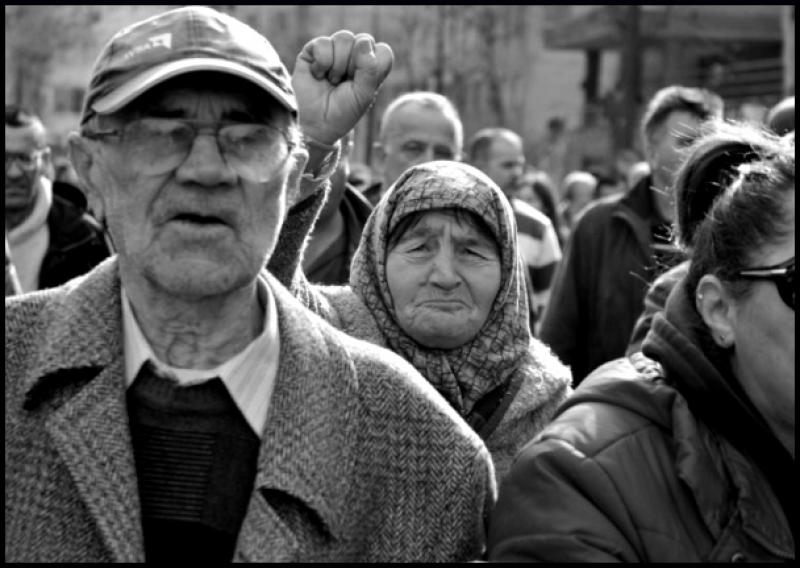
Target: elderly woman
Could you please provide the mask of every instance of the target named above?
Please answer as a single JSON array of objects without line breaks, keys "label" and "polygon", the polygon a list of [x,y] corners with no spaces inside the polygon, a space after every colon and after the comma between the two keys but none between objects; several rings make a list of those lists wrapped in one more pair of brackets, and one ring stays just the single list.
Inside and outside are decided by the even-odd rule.
[{"label": "elderly woman", "polygon": [[[794,433],[795,411],[795,146],[776,144],[771,152],[739,167],[736,175],[726,181],[709,214],[695,229],[688,273],[671,291],[663,313],[657,313],[643,345],[643,357],[617,359],[598,368],[585,380],[538,438],[521,452],[502,486],[490,523],[489,560],[682,562],[693,561],[790,561],[794,559],[795,494]],[[706,157],[715,152],[714,132],[698,142],[682,168],[715,163]],[[739,131],[742,142],[757,141],[763,134],[743,125]]]},{"label": "elderly woman", "polygon": [[299,295],[332,324],[353,336],[391,349],[406,358],[483,438],[493,457],[497,478],[502,479],[516,452],[548,423],[556,410],[572,391],[570,371],[529,331],[523,267],[518,254],[516,227],[511,207],[501,190],[483,173],[468,165],[444,160],[414,166],[401,175],[378,204],[368,220],[354,258],[348,287],[307,286]]}]

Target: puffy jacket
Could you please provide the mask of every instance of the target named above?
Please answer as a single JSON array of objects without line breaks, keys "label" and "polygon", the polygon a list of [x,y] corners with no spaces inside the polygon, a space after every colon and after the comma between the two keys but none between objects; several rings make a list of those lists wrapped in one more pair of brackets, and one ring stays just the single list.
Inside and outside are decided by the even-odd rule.
[{"label": "puffy jacket", "polygon": [[653,207],[650,187],[651,179],[648,175],[625,195],[606,198],[591,206],[584,212],[571,236],[553,283],[551,296],[544,314],[540,337],[572,371],[574,385],[578,385],[585,376],[599,365],[624,355],[635,323],[642,310],[645,293],[656,272],[652,249],[651,225],[660,222]]},{"label": "puffy jacket", "polygon": [[794,541],[790,520],[794,515],[794,461],[732,381],[723,364],[705,355],[692,331],[697,325],[680,284],[669,297],[665,314],[656,314],[642,353],[609,362],[590,375],[561,408],[553,422],[521,451],[502,486],[490,521],[489,560],[582,562],[587,561],[793,561]]}]

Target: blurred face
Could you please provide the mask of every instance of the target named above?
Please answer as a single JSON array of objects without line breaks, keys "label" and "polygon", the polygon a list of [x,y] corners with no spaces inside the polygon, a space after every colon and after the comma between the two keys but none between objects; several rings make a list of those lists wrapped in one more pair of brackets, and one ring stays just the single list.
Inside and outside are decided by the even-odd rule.
[{"label": "blurred face", "polygon": [[[795,312],[780,297],[775,283],[767,280],[751,281],[751,293],[736,305],[734,325],[735,343],[733,351],[733,366],[735,374],[755,406],[773,424],[780,424],[783,429],[794,432],[795,400]],[[766,246],[758,257],[754,258],[750,266],[744,268],[771,266],[785,261],[795,256],[795,238],[794,223],[795,199],[793,191],[787,206],[792,216],[792,232],[778,244]]]},{"label": "blurred face", "polygon": [[525,160],[522,147],[518,142],[503,138],[497,138],[492,143],[489,149],[487,157],[480,167],[501,189],[506,195],[510,195],[517,186],[524,171]]},{"label": "blurred face", "polygon": [[675,175],[685,155],[685,150],[697,137],[702,120],[698,116],[686,111],[674,111],[668,115],[666,121],[654,130],[648,145],[648,160],[656,186],[660,189],[672,191]]},{"label": "blurred face", "polygon": [[595,198],[595,192],[596,188],[595,184],[582,181],[576,181],[571,184],[569,189],[571,192],[572,198],[570,204],[570,209],[575,213],[579,212]]},{"label": "blurred face", "polygon": [[431,348],[451,349],[465,344],[477,335],[489,314],[501,284],[501,268],[498,247],[492,238],[483,234],[470,224],[456,218],[452,212],[433,211],[425,214],[417,224],[409,228],[389,252],[386,265],[386,277],[401,329],[421,345]]},{"label": "blurred face", "polygon": [[44,173],[48,151],[45,145],[43,128],[37,124],[17,128],[5,126],[5,152],[6,156],[5,177],[5,206],[7,218],[9,213],[27,213],[32,209],[36,199],[38,187],[37,181]]},{"label": "blurred face", "polygon": [[384,184],[387,188],[408,168],[418,164],[435,160],[460,160],[460,149],[456,135],[456,127],[451,119],[438,110],[421,106],[415,103],[409,103],[398,108],[390,117],[379,153],[379,158],[382,163]]},{"label": "blurred face", "polygon": [[166,171],[154,173],[146,150],[134,151],[124,137],[114,136],[90,142],[92,158],[91,169],[87,174],[95,211],[106,218],[112,238],[120,256],[120,266],[127,285],[143,281],[176,297],[195,298],[228,293],[251,283],[273,250],[286,208],[288,174],[292,163],[289,144],[282,137],[268,160],[276,166],[264,182],[244,177],[242,165],[222,155],[219,139],[214,134],[219,125],[247,123],[268,124],[288,131],[291,117],[276,104],[264,104],[264,93],[243,82],[229,81],[223,86],[210,88],[201,83],[191,84],[179,78],[162,85],[117,114],[106,118],[99,124],[99,130],[118,129],[142,117],[165,117],[208,123],[190,140],[188,153]]}]

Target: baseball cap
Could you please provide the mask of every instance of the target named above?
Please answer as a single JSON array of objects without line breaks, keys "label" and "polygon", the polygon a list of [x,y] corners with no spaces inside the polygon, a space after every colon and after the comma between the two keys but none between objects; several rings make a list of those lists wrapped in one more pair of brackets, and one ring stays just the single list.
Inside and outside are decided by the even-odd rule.
[{"label": "baseball cap", "polygon": [[88,91],[84,101],[81,119],[83,125],[93,114],[107,114],[117,111],[145,92],[167,80],[186,73],[201,71],[214,71],[238,76],[260,87],[291,112],[297,113],[297,105],[289,74],[272,45],[262,34],[237,19],[208,7],[190,6],[168,11],[123,28],[105,45],[93,67]]}]

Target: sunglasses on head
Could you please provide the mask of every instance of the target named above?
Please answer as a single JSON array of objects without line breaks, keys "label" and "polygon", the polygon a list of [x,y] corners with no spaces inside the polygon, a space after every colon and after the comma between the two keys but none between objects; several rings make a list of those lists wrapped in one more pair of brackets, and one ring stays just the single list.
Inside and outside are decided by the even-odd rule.
[{"label": "sunglasses on head", "polygon": [[795,258],[793,257],[779,264],[767,267],[753,268],[745,269],[737,272],[737,276],[742,279],[759,280],[769,280],[775,283],[780,297],[793,311],[795,307],[795,292],[796,288],[794,279],[795,273]]}]

